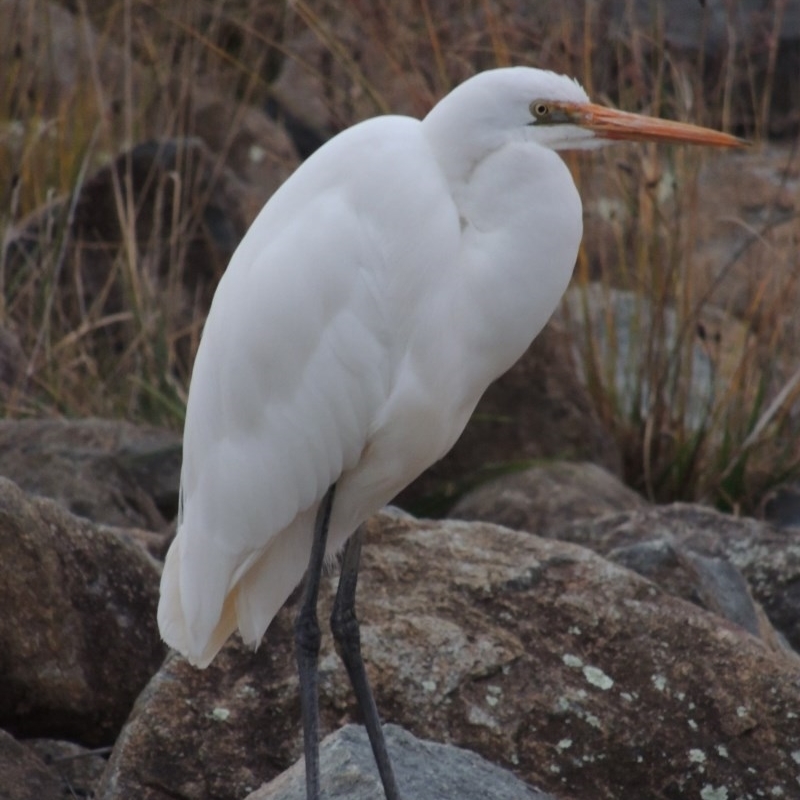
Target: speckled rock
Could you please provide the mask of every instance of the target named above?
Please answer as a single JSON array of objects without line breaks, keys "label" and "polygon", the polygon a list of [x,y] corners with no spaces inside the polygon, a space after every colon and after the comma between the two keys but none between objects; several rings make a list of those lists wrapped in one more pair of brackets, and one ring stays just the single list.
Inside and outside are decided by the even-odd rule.
[{"label": "speckled rock", "polygon": [[[588,463],[554,462],[533,467],[523,472],[501,477],[469,493],[449,512],[452,518],[489,521],[548,537],[561,537],[583,544],[581,531],[587,528],[594,530],[602,527],[601,518],[610,515],[617,519],[620,512],[645,511],[649,506],[641,497],[599,466]],[[651,526],[643,525],[637,528],[638,537],[629,534],[615,547],[613,537],[598,551],[610,559],[648,578],[670,593],[724,617],[764,640],[771,648],[784,649],[788,646],[772,625],[763,609],[753,598],[746,580],[738,568],[718,550],[712,556],[705,547],[698,552]],[[651,517],[667,513],[664,506],[652,510]],[[592,546],[591,536],[586,544]]]},{"label": "speckled rock", "polygon": [[129,712],[136,697],[163,660],[164,650],[156,630],[155,615],[159,576],[157,564],[136,543],[72,515],[51,500],[27,497],[16,485],[0,477],[0,693],[0,724],[15,735],[60,737],[90,745],[110,745]]},{"label": "speckled rock", "polygon": [[[381,514],[370,520],[359,589],[364,651],[381,715],[418,736],[467,748],[543,790],[573,800],[631,797],[696,798],[725,790],[729,798],[794,791],[798,767],[792,753],[800,752],[800,668],[736,625],[662,591],[653,583],[578,546],[480,523],[417,521],[399,514]],[[179,657],[171,657],[140,698],[115,748],[98,797],[106,800],[136,797],[145,800],[238,798],[276,776],[301,756],[302,741],[291,638],[292,605],[280,613],[255,656],[232,642],[206,671],[196,671]],[[323,735],[358,717],[352,693],[329,638],[324,636],[321,663],[321,719]],[[336,579],[325,581],[319,617],[326,620]]]},{"label": "speckled rock", "polygon": [[629,511],[596,519],[576,520],[559,528],[553,535],[591,548],[597,552],[612,557],[633,545],[649,542],[668,542],[683,552],[699,555],[709,564],[709,559],[724,559],[740,571],[747,581],[753,596],[762,606],[772,624],[796,651],[800,651],[800,530],[780,529],[760,521],[723,514],[702,506],[689,504],[674,505]]}]

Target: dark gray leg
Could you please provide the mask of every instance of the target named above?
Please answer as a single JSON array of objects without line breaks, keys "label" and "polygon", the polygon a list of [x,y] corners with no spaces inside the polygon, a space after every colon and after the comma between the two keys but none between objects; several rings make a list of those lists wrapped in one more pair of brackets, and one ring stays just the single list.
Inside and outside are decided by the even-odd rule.
[{"label": "dark gray leg", "polygon": [[382,730],[374,698],[371,690],[361,654],[359,625],[355,613],[355,599],[363,531],[360,527],[348,541],[344,552],[340,579],[331,618],[331,627],[338,652],[348,672],[365,724],[387,800],[401,800]]},{"label": "dark gray leg", "polygon": [[321,503],[316,517],[314,534],[301,605],[294,624],[295,649],[299,675],[302,717],[303,725],[307,800],[320,800],[319,755],[318,660],[321,636],[317,618],[317,603],[326,547],[329,522],[335,491],[335,483],[328,490]]}]

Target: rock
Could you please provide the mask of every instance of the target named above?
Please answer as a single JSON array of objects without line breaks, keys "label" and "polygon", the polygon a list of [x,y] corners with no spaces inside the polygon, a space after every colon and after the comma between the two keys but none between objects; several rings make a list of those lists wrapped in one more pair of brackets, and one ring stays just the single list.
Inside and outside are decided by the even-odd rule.
[{"label": "rock", "polygon": [[[760,0],[742,0],[735,7],[729,6],[722,0],[704,0],[698,3],[691,0],[669,0],[669,8],[676,13],[664,16],[664,36],[667,42],[676,47],[696,49],[706,46],[718,53],[729,47],[729,39],[732,35],[738,40],[750,38],[755,39],[761,32],[765,23],[776,22],[774,8],[767,12]],[[657,14],[662,13],[667,6],[665,0],[654,3],[643,0],[636,0],[632,3],[625,0],[612,0],[611,4],[613,21],[618,22],[633,12],[632,20],[643,29],[650,29],[655,22]],[[800,38],[800,8],[788,3],[773,33],[780,41],[788,43]]]},{"label": "rock", "polygon": [[177,434],[154,426],[136,425],[123,421],[86,418],[81,420],[50,419],[0,420],[0,474],[14,481],[26,492],[56,500],[72,513],[106,525],[163,531],[177,513],[181,460],[181,438]]},{"label": "rock", "polygon": [[646,507],[646,501],[626,486],[616,477],[603,468],[588,462],[556,461],[535,466],[518,473],[502,476],[468,493],[450,510],[448,516],[454,519],[486,521],[546,537],[553,528],[582,517],[594,518],[609,513]]},{"label": "rock", "polygon": [[66,738],[91,746],[113,743],[138,694],[162,662],[164,651],[154,622],[159,578],[157,566],[137,545],[70,514],[50,500],[30,498],[8,480],[0,479],[0,624],[0,724],[15,735]]},{"label": "rock", "polygon": [[[668,247],[667,237],[676,235],[677,227],[666,229],[650,218],[656,205],[660,213],[683,218],[688,194],[692,194],[691,236],[687,230],[683,258],[690,267],[686,284],[692,288],[689,309],[699,307],[696,316],[682,310],[678,322],[682,341],[693,344],[692,358],[701,373],[707,372],[706,355],[727,374],[720,382],[723,392],[747,346],[755,339],[767,352],[758,354],[761,360],[780,357],[772,373],[763,369],[780,386],[794,368],[800,324],[794,313],[800,294],[794,280],[795,243],[800,235],[798,197],[800,158],[792,143],[765,142],[756,149],[715,154],[683,165],[645,158],[639,151],[612,150],[605,165],[597,162],[581,172],[581,191],[584,202],[584,236],[593,278],[611,279],[618,289],[630,287],[629,271],[648,270],[636,248],[648,242],[631,234],[637,224]],[[641,320],[640,337],[646,338],[649,301],[639,297],[630,310],[614,308],[614,320]],[[604,300],[589,297],[596,326],[604,325]],[[610,340],[612,332],[601,330],[601,342]],[[608,293],[608,304],[625,304]],[[666,322],[669,335],[674,336],[674,322]],[[703,337],[698,327],[704,327],[710,335]]]},{"label": "rock", "polygon": [[[494,766],[475,754],[452,746],[422,741],[398,726],[388,725],[383,729],[402,797],[423,800],[555,800],[551,795],[546,795],[526,785],[509,773]],[[372,800],[382,795],[383,790],[365,729],[361,726],[347,725],[325,738],[320,747],[320,768],[321,790],[327,800]],[[305,763],[302,759],[290,769],[264,787],[249,795],[245,800],[306,800]]]},{"label": "rock", "polygon": [[5,403],[10,400],[16,387],[22,384],[27,361],[18,337],[13,331],[4,326],[0,326],[0,397]]},{"label": "rock", "polygon": [[[139,696],[117,740],[96,796],[100,800],[127,800],[134,797],[140,800],[239,800],[290,766],[302,751],[302,734],[298,726],[300,712],[297,682],[291,648],[291,617],[285,614],[272,625],[269,645],[265,645],[255,655],[235,641],[223,650],[206,670],[200,671],[172,653]],[[328,723],[325,733],[335,727]]]},{"label": "rock", "polygon": [[102,775],[106,764],[106,749],[90,750],[72,742],[47,739],[29,739],[24,741],[24,746],[38,756],[60,780],[62,788],[60,798],[94,798],[94,791]]},{"label": "rock", "polygon": [[[619,558],[629,548],[650,544],[655,547],[667,547],[678,553],[693,572],[694,602],[706,598],[705,606],[722,613],[724,608],[740,603],[739,613],[746,616],[738,621],[747,628],[752,624],[752,616],[742,595],[733,590],[736,580],[731,578],[730,565],[740,572],[746,579],[754,598],[762,605],[770,621],[794,650],[800,652],[800,537],[799,531],[777,529],[768,524],[751,519],[733,517],[698,505],[673,504],[669,506],[628,511],[594,520],[582,519],[566,524],[552,534],[560,539],[578,543],[610,557]],[[765,628],[759,621],[761,636],[769,636]],[[709,575],[709,568],[715,564],[716,578]],[[710,596],[717,598],[708,603]]]},{"label": "rock", "polygon": [[762,370],[780,388],[794,371],[800,351],[800,323],[795,312],[800,298],[800,290],[795,281],[796,243],[800,237],[800,155],[793,143],[766,142],[757,149],[708,160],[703,167],[698,185],[697,207],[705,210],[696,216],[698,241],[691,263],[696,293],[745,322],[761,344],[760,359],[773,370]]},{"label": "rock", "polygon": [[[649,508],[648,504],[614,477],[595,465],[557,462],[498,479],[474,491],[461,500],[450,513],[450,518],[487,521],[544,536],[562,537],[582,543],[571,531],[580,527],[580,519],[597,526],[600,517]],[[618,547],[607,546],[599,550],[603,555],[653,581],[667,592],[720,615],[781,651],[785,646],[760,606],[753,601],[745,577],[727,558],[704,556],[663,535],[654,538],[644,530],[640,541],[631,541]]]},{"label": "rock", "polygon": [[[800,703],[800,668],[736,625],[662,591],[655,584],[578,546],[480,523],[418,522],[407,516],[380,514],[369,520],[361,577],[359,609],[365,658],[381,715],[419,737],[467,748],[542,790],[574,800],[626,797],[698,797],[722,786],[730,797],[794,791],[798,767],[791,754],[800,749],[800,729],[793,711]],[[97,797],[108,800],[136,797],[142,800],[239,798],[279,774],[302,755],[302,738],[292,642],[292,602],[274,621],[260,650],[254,656],[234,640],[205,671],[194,670],[181,658],[171,656],[140,697],[115,747]],[[329,636],[324,635],[320,666],[321,726],[324,735],[357,718],[354,698]],[[319,619],[327,619],[336,582],[333,576],[324,581]]]},{"label": "rock", "polygon": [[[6,309],[11,328],[18,334],[26,368],[13,384],[24,399],[46,383],[48,404],[62,388],[53,386],[47,357],[80,365],[71,374],[79,390],[98,381],[136,370],[143,359],[159,378],[166,374],[186,383],[202,324],[216,285],[241,237],[265,201],[299,164],[287,133],[263,112],[225,90],[223,83],[197,80],[193,67],[163,69],[171,55],[157,50],[163,61],[151,70],[137,61],[130,49],[130,19],[120,37],[129,47],[117,47],[111,28],[122,28],[123,15],[114,10],[102,35],[97,33],[83,13],[78,19],[54,3],[0,0],[0,29],[12,32],[0,42],[0,59],[19,80],[14,84],[8,139],[11,163],[17,165],[12,216],[2,238]],[[51,162],[59,165],[60,182],[49,193],[62,193],[46,205],[31,205],[42,193],[28,175],[48,172]],[[62,130],[67,107],[79,121],[68,144],[45,131]],[[64,166],[64,151],[72,146],[76,160]],[[135,26],[149,46],[151,56],[155,51],[148,33]],[[66,173],[75,173],[75,185],[63,186]],[[168,380],[164,394],[173,401],[174,387]],[[173,56],[186,64],[185,53]]]},{"label": "rock", "polygon": [[622,470],[622,459],[619,447],[603,423],[586,390],[577,377],[571,358],[569,345],[558,326],[550,325],[542,332],[519,362],[488,388],[460,439],[445,457],[431,467],[396,498],[396,504],[419,515],[441,516],[467,491],[499,474],[514,472],[544,459],[590,460],[619,475]]},{"label": "rock", "polygon": [[[192,135],[198,137],[224,162],[225,168],[244,185],[240,195],[241,210],[248,225],[254,219],[261,207],[281,184],[289,177],[299,164],[299,157],[284,127],[258,108],[245,106],[220,91],[195,87],[188,98],[183,99],[191,119],[190,128]],[[185,85],[171,87],[176,102],[180,102]]]},{"label": "rock", "polygon": [[[721,0],[635,0],[602,0],[588,9],[578,0],[505,5],[501,25],[495,9],[445,0],[431,0],[426,7],[424,43],[413,33],[419,31],[416,6],[411,1],[370,8],[368,13],[355,4],[327,4],[287,13],[279,72],[272,88],[278,105],[302,124],[304,141],[324,140],[351,123],[388,110],[420,116],[428,110],[436,98],[477,70],[531,59],[529,43],[536,40],[535,61],[552,69],[579,76],[590,83],[591,94],[624,103],[632,96],[643,105],[672,105],[669,112],[717,117],[707,122],[791,138],[800,123],[798,34],[800,15],[792,2],[777,7],[755,0],[732,5]],[[670,53],[670,76],[661,75],[654,65]]]},{"label": "rock", "polygon": [[[422,117],[447,90],[471,74],[478,62],[452,59],[450,66],[457,77],[448,86],[449,75],[444,75],[432,64],[431,53],[427,48],[415,49],[413,63],[398,70],[398,65],[409,60],[408,42],[401,33],[406,24],[417,25],[418,9],[409,3],[400,3],[390,10],[373,6],[368,15],[347,3],[327,10],[325,24],[327,31],[323,36],[312,26],[288,24],[279,71],[270,88],[270,111],[288,127],[300,152],[305,156],[341,130],[363,119],[387,112]],[[459,13],[447,14],[450,35],[456,35],[456,28],[470,28],[471,36],[483,38],[485,29],[475,22],[475,14],[462,8]],[[387,51],[396,51],[396,59],[387,58]],[[339,56],[340,52],[347,52],[346,59]],[[438,84],[431,92],[431,83]]]},{"label": "rock", "polygon": [[[76,25],[103,33],[110,50],[124,54],[133,52],[134,90],[141,92],[150,103],[137,103],[135,111],[148,136],[174,135],[177,131],[200,138],[251,191],[253,201],[250,218],[298,164],[298,157],[284,128],[259,108],[267,95],[269,82],[274,78],[275,64],[280,55],[285,10],[278,5],[252,0],[238,1],[225,8],[211,9],[200,4],[184,4],[180,10],[180,24],[146,4],[134,4],[125,15],[103,0],[91,0],[80,7]],[[120,107],[126,97],[113,96]]]},{"label": "rock", "polygon": [[762,610],[753,600],[746,581],[739,570],[726,559],[705,557],[666,540],[660,539],[611,550],[607,557],[611,560],[633,570],[656,583],[671,594],[694,603],[727,619],[781,652],[785,646]]},{"label": "rock", "polygon": [[[110,42],[90,25],[85,25],[59,3],[45,1],[31,4],[23,0],[0,0],[0,26],[9,33],[0,40],[0,63],[14,65],[16,79],[12,112],[24,117],[25,102],[38,109],[40,119],[56,116],[65,106],[79,107],[78,98],[85,102],[92,69],[102,78],[103,97],[108,102],[102,113],[111,113],[115,103],[123,99],[126,70],[131,70],[135,88],[134,101],[140,108],[146,100],[140,93],[141,66],[125,56],[123,49]],[[100,94],[95,86],[92,90],[92,100],[96,103]]]},{"label": "rock", "polygon": [[56,774],[31,750],[16,740],[6,732],[0,729],[0,797],[4,800],[62,800],[64,796],[61,782]]},{"label": "rock", "polygon": [[766,521],[778,527],[785,528],[800,529],[800,482],[795,481],[776,487],[765,499],[763,507],[763,514]]}]

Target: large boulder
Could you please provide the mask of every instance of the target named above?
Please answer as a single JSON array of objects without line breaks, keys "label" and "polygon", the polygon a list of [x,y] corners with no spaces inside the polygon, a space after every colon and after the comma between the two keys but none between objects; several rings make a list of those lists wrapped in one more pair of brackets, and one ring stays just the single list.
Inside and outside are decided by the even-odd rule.
[{"label": "large boulder", "polygon": [[[752,520],[737,520],[703,508],[677,505],[653,507],[609,473],[594,464],[554,462],[496,479],[466,495],[449,513],[454,518],[492,522],[547,537],[563,538],[589,547],[658,584],[663,590],[722,616],[779,650],[787,646],[753,597],[745,577],[729,554],[719,546],[719,537],[704,535],[700,544],[686,531],[707,532],[715,526],[702,524],[705,520],[753,533],[761,541],[772,539],[772,556],[792,561],[791,548],[783,548],[789,536],[772,531],[769,537],[770,528]],[[784,630],[797,624],[798,614],[785,578],[777,582],[761,580],[763,597],[765,583],[773,593],[771,607],[776,606],[776,596],[786,606],[776,618]],[[790,567],[788,573],[790,582],[795,571]],[[689,507],[697,513],[685,513]]]},{"label": "large boulder", "polygon": [[[360,585],[360,614],[365,655],[381,715],[420,737],[465,747],[554,795],[575,798],[671,796],[696,797],[725,789],[730,797],[794,791],[797,767],[792,755],[800,749],[800,727],[788,711],[800,704],[800,671],[796,660],[770,648],[737,625],[660,590],[653,582],[575,545],[480,523],[418,522],[405,516],[381,514],[370,520]],[[292,641],[292,602],[277,617],[256,655],[232,641],[206,671],[196,671],[178,656],[171,657],[141,695],[113,753],[98,796],[104,800],[218,799],[239,797],[280,773],[303,753]],[[347,678],[328,637],[324,637],[320,673],[322,733],[328,733],[359,716]],[[336,579],[324,580],[319,618],[327,619]]]},{"label": "large boulder", "polygon": [[0,628],[0,725],[16,735],[66,738],[92,746],[112,743],[141,690],[165,656],[155,623],[159,573],[157,565],[142,548],[119,533],[97,528],[87,521],[73,516],[51,500],[30,498],[7,479],[0,479]]},{"label": "large boulder", "polygon": [[[760,521],[723,514],[703,506],[691,504],[675,504],[668,506],[626,511],[596,519],[577,519],[552,532],[553,536],[583,545],[609,557],[622,557],[634,547],[648,544],[665,546],[697,558],[706,566],[727,563],[736,568],[746,579],[754,597],[763,607],[771,622],[795,651],[800,652],[800,534],[796,529],[780,529]],[[700,568],[701,583],[712,591],[714,587],[703,579]],[[696,599],[703,597],[702,590]]]}]

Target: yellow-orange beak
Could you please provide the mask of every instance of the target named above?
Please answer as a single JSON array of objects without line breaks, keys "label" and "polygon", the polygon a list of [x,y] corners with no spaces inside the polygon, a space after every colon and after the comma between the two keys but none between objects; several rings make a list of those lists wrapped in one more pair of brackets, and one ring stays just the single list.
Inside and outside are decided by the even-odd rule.
[{"label": "yellow-orange beak", "polygon": [[739,147],[749,145],[745,140],[720,132],[699,126],[651,117],[617,110],[591,103],[555,103],[554,105],[575,124],[593,131],[598,137],[609,140],[652,141],[696,144],[723,147]]}]

